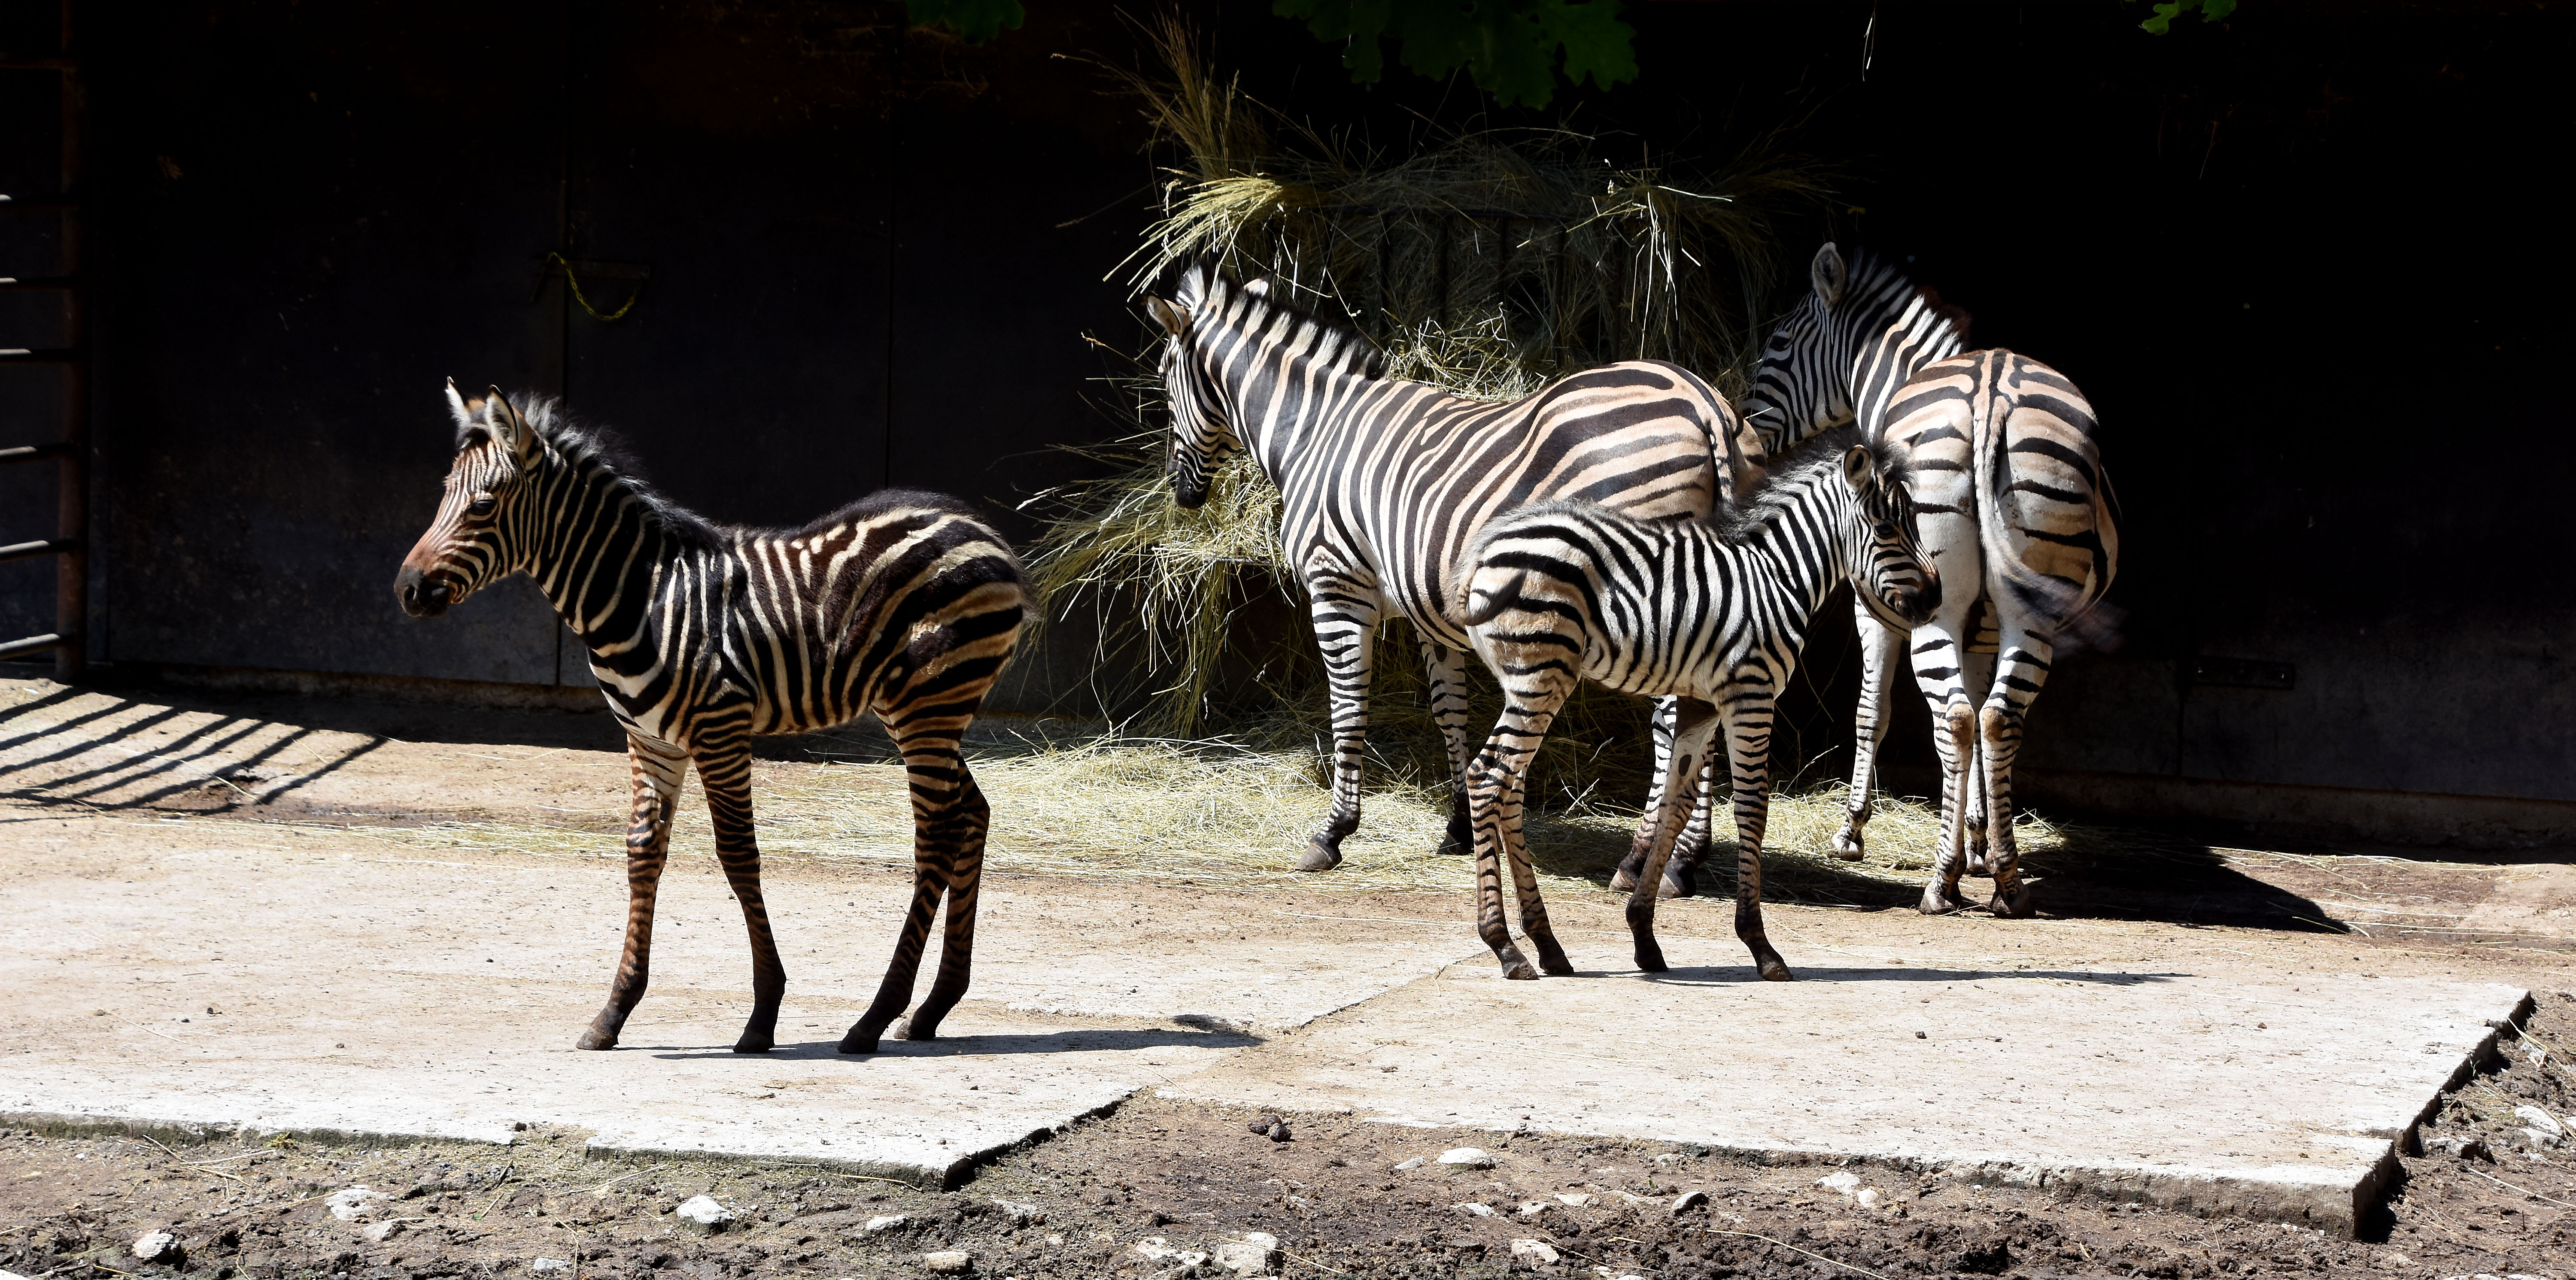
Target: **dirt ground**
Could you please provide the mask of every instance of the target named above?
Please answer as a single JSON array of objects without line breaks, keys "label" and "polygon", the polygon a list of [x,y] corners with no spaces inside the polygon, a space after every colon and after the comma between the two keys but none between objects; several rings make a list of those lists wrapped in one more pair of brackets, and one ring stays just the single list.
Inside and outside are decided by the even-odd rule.
[{"label": "dirt ground", "polygon": [[[2517,1106],[2566,1118],[2576,1104],[2576,931],[2562,857],[2486,863],[2395,850],[2355,856],[2204,849],[2067,867],[2050,880],[2044,920],[2009,943],[2014,956],[2337,953],[2379,974],[2470,977],[2533,988],[2538,1010],[2477,1077],[2447,1095],[2420,1154],[2361,1240],[2007,1186],[1974,1186],[1889,1167],[1750,1164],[1685,1147],[1289,1116],[1287,1141],[1250,1131],[1257,1114],[1143,1095],[986,1164],[958,1189],[931,1190],[819,1168],[768,1162],[596,1157],[577,1132],[530,1131],[509,1147],[446,1143],[355,1148],[284,1136],[251,1145],[172,1134],[9,1132],[0,1137],[0,1268],[27,1277],[127,1274],[377,1277],[470,1275],[879,1277],[928,1275],[925,1254],[963,1249],[982,1275],[1176,1277],[1217,1265],[1197,1258],[1254,1231],[1274,1237],[1287,1276],[1545,1273],[1580,1276],[2250,1275],[2264,1272],[2576,1278],[2576,1137],[2546,1146]],[[603,717],[232,698],[201,738],[296,724],[254,763],[135,737],[136,771],[96,780],[28,756],[0,786],[0,857],[33,856],[47,840],[162,839],[175,818],[385,828],[462,815],[524,821],[530,811],[614,813],[625,776]],[[1782,906],[1773,933],[1814,951],[1991,927],[1981,919],[1929,921],[1902,910]],[[1377,918],[1463,915],[1463,894],[1292,902],[1306,946],[1359,938]],[[1560,928],[1616,927],[1617,900],[1606,893],[1561,904]],[[1492,1167],[1456,1173],[1404,1163],[1470,1145],[1490,1152]],[[675,1211],[704,1194],[734,1216],[709,1234]],[[1718,903],[1672,903],[1674,928],[1716,926]],[[329,1200],[354,1186],[383,1194],[344,1220]],[[136,1240],[158,1230],[173,1238],[159,1262],[136,1257]],[[25,744],[0,704],[0,748]]]}]

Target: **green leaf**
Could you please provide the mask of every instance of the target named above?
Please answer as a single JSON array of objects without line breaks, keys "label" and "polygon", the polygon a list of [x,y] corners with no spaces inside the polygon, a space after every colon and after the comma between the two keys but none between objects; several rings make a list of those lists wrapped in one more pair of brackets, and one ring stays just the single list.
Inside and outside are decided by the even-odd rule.
[{"label": "green leaf", "polygon": [[2220,22],[2231,15],[2237,6],[2238,0],[2202,0],[2201,10],[2205,22]]},{"label": "green leaf", "polygon": [[1001,28],[1019,29],[1024,22],[1025,12],[1020,0],[906,0],[909,20],[919,26],[946,26],[956,31],[970,44],[981,44],[993,38]]},{"label": "green leaf", "polygon": [[1552,99],[1561,52],[1565,77],[1575,84],[1587,79],[1604,88],[1637,78],[1632,28],[1618,19],[1620,0],[1273,0],[1278,16],[1303,19],[1318,40],[1348,42],[1342,61],[1357,83],[1374,83],[1384,73],[1380,39],[1391,37],[1399,42],[1399,59],[1409,70],[1436,79],[1467,67],[1477,85],[1506,105],[1544,106]]},{"label": "green leaf", "polygon": [[2171,22],[2183,14],[2196,10],[2200,12],[2204,22],[2220,22],[2235,12],[2239,0],[2170,0],[2152,5],[2153,16],[2141,23],[2141,28],[2152,34],[2163,35],[2169,33]]}]

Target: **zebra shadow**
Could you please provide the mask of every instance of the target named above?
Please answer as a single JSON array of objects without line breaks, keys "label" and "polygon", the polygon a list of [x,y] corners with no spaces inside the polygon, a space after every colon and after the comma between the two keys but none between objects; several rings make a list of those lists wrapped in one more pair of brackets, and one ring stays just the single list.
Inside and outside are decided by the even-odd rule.
[{"label": "zebra shadow", "polygon": [[[1798,981],[1812,983],[1916,983],[1949,984],[2005,979],[2050,980],[2090,986],[2121,987],[2164,983],[2194,975],[2177,972],[2113,972],[2054,968],[1990,970],[1925,967],[1848,967],[1804,966],[1793,963],[1792,968]],[[1763,982],[1756,967],[1746,965],[1677,966],[1662,973],[1616,971],[1584,976],[1621,977],[1662,985],[1693,986],[1728,986]]]},{"label": "zebra shadow", "polygon": [[657,1057],[670,1060],[737,1060],[748,1062],[791,1060],[833,1060],[857,1063],[886,1058],[939,1058],[1086,1052],[1129,1052],[1179,1048],[1227,1050],[1257,1047],[1267,1042],[1261,1035],[1228,1031],[1194,1031],[1172,1028],[1071,1028],[1047,1032],[946,1032],[936,1041],[918,1042],[887,1038],[873,1055],[844,1055],[837,1050],[837,1037],[806,1042],[779,1044],[766,1054],[735,1054],[726,1046],[639,1046]]}]

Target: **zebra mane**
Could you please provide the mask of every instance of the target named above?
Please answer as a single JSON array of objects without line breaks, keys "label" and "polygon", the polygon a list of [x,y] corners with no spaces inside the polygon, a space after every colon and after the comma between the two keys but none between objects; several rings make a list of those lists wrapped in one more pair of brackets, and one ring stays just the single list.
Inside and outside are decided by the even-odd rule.
[{"label": "zebra mane", "polygon": [[[657,491],[648,480],[643,465],[629,443],[611,428],[574,422],[555,397],[523,393],[507,397],[511,405],[537,434],[576,468],[602,470],[628,489],[673,531],[694,540],[719,541],[723,535],[714,523]],[[459,426],[458,448],[480,428]]]},{"label": "zebra mane", "polygon": [[1258,276],[1242,283],[1231,281],[1213,260],[1202,259],[1183,268],[1174,284],[1172,303],[1196,324],[1201,316],[1230,315],[1240,329],[1261,330],[1283,315],[1292,321],[1285,345],[1306,345],[1306,359],[1351,375],[1373,379],[1386,376],[1388,357],[1346,320],[1316,314],[1282,299],[1284,287],[1272,276]]},{"label": "zebra mane", "polygon": [[1914,282],[1902,265],[1865,246],[1854,246],[1846,259],[1848,275],[1843,294],[1863,308],[1855,314],[1874,328],[1893,323],[1908,303],[1919,296],[1927,310],[1938,320],[1946,321],[1958,336],[1964,349],[1970,344],[1971,314],[1963,308],[1943,301],[1935,288]]},{"label": "zebra mane", "polygon": [[[1741,496],[1731,510],[1715,513],[1704,522],[1729,543],[1740,543],[1773,524],[1792,509],[1813,478],[1820,473],[1839,474],[1842,458],[1852,446],[1866,444],[1857,425],[1846,425],[1818,434],[1797,445],[1748,494]],[[1910,484],[1910,465],[1900,452],[1872,445],[1875,473],[1880,484]]]}]

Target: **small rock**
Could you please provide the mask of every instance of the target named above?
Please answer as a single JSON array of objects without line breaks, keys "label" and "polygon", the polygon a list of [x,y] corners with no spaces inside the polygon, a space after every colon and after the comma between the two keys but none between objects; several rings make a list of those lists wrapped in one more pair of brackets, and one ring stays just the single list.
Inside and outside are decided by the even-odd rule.
[{"label": "small rock", "polygon": [[1207,1264],[1210,1255],[1201,1251],[1180,1249],[1172,1246],[1165,1237],[1149,1236],[1138,1241],[1133,1247],[1136,1253],[1150,1261],[1161,1265],[1163,1269],[1156,1274],[1176,1277],[1190,1275]]},{"label": "small rock", "polygon": [[2532,1145],[2539,1147],[2555,1147],[2563,1141],[2566,1135],[2565,1127],[2546,1111],[2538,1106],[2527,1104],[2515,1107],[2515,1116],[2527,1122],[2523,1132]]},{"label": "small rock", "polygon": [[1921,1039],[1927,1039],[1927,1032],[1920,1030],[1914,1031],[1914,1038]]},{"label": "small rock", "polygon": [[1555,1200],[1569,1207],[1581,1208],[1590,1205],[1596,1197],[1589,1194],[1581,1193],[1561,1193],[1554,1196]]},{"label": "small rock", "polygon": [[1213,1252],[1213,1261],[1216,1266],[1240,1276],[1268,1276],[1277,1272],[1284,1258],[1275,1236],[1261,1232],[1247,1232],[1234,1241],[1219,1244]]},{"label": "small rock", "polygon": [[876,1234],[903,1226],[910,1220],[908,1215],[893,1214],[872,1216],[861,1228],[861,1234]]},{"label": "small rock", "polygon": [[1559,1254],[1552,1246],[1540,1240],[1524,1238],[1512,1240],[1510,1247],[1510,1255],[1515,1261],[1526,1260],[1531,1266],[1553,1266],[1559,1263]]},{"label": "small rock", "polygon": [[2492,1148],[2485,1140],[2474,1135],[2444,1134],[2425,1138],[2423,1144],[2427,1154],[2450,1154],[2464,1161],[2482,1160],[2493,1164],[2496,1158]]},{"label": "small rock", "polygon": [[143,1262],[176,1262],[184,1258],[184,1252],[176,1235],[164,1229],[143,1233],[133,1243],[131,1250],[133,1257]]},{"label": "small rock", "polygon": [[535,1274],[570,1273],[573,1269],[573,1263],[569,1260],[546,1257],[535,1257],[530,1264],[530,1271]]},{"label": "small rock", "polygon": [[334,1193],[325,1199],[325,1206],[333,1217],[342,1221],[353,1221],[379,1213],[392,1202],[390,1196],[359,1184]]},{"label": "small rock", "polygon": [[1453,1205],[1455,1209],[1461,1210],[1478,1217],[1491,1217],[1498,1216],[1498,1211],[1487,1204],[1479,1202],[1467,1202]]},{"label": "small rock", "polygon": [[1042,1224],[1046,1221],[1044,1212],[1036,1206],[1005,1201],[996,1198],[992,1202],[1014,1226],[1026,1226]]},{"label": "small rock", "polygon": [[927,1270],[937,1274],[962,1274],[971,1271],[973,1264],[972,1254],[961,1250],[948,1250],[923,1254],[923,1264]]},{"label": "small rock", "polygon": [[1692,1190],[1679,1195],[1671,1202],[1670,1211],[1676,1215],[1693,1208],[1706,1206],[1709,1198],[1705,1190]]},{"label": "small rock", "polygon": [[1517,1210],[1517,1216],[1525,1218],[1535,1217],[1544,1212],[1557,1207],[1547,1202],[1536,1201],[1522,1203]]},{"label": "small rock", "polygon": [[1267,1134],[1273,1127],[1282,1123],[1280,1118],[1276,1114],[1264,1113],[1251,1122],[1248,1127],[1250,1132],[1254,1134]]},{"label": "small rock", "polygon": [[700,1194],[680,1203],[674,1210],[675,1216],[699,1230],[711,1234],[721,1231],[735,1219],[735,1214],[708,1195]]},{"label": "small rock", "polygon": [[1862,1183],[1858,1176],[1847,1171],[1838,1171],[1818,1180],[1816,1184],[1847,1196],[1855,1193]]},{"label": "small rock", "polygon": [[371,1243],[381,1244],[402,1232],[406,1226],[401,1220],[390,1219],[371,1224],[361,1229],[360,1234]]},{"label": "small rock", "polygon": [[1854,1198],[1857,1205],[1864,1209],[1874,1210],[1881,1207],[1884,1198],[1876,1188],[1864,1187],[1857,1192]]},{"label": "small rock", "polygon": [[1396,1172],[1409,1171],[1423,1167],[1427,1162],[1424,1157],[1416,1156],[1393,1165],[1392,1170]]},{"label": "small rock", "polygon": [[1284,1121],[1275,1123],[1267,1130],[1267,1136],[1275,1143],[1285,1143],[1292,1140],[1292,1133],[1290,1127]]},{"label": "small rock", "polygon": [[1445,1169],[1452,1172],[1489,1169],[1495,1166],[1494,1158],[1482,1149],[1470,1147],[1461,1147],[1446,1151],[1438,1157],[1437,1163]]}]

